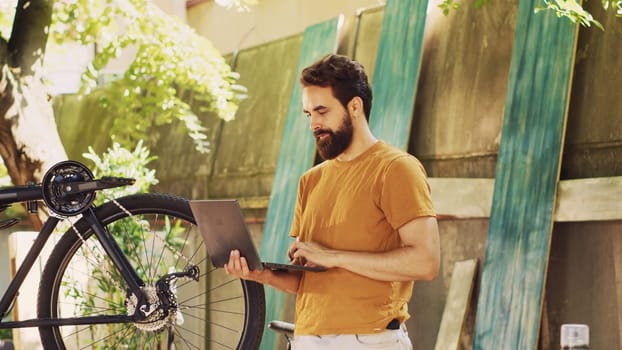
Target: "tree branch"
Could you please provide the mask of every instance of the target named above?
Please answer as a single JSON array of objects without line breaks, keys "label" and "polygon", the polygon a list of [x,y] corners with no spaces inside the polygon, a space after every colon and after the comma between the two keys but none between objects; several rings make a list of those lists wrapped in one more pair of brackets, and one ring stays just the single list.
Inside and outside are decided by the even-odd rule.
[{"label": "tree branch", "polygon": [[0,37],[0,66],[6,63],[7,61],[7,47],[8,43],[4,38]]}]

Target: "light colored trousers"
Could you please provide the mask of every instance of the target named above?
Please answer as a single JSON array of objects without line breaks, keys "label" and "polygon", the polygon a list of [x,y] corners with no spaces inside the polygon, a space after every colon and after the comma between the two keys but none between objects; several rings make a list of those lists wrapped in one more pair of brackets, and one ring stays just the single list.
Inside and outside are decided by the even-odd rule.
[{"label": "light colored trousers", "polygon": [[404,324],[401,329],[395,330],[385,330],[379,333],[369,334],[324,335],[320,336],[310,335],[296,336],[291,340],[292,350],[357,350],[372,349],[376,350],[380,349],[385,350],[412,350],[412,345]]}]

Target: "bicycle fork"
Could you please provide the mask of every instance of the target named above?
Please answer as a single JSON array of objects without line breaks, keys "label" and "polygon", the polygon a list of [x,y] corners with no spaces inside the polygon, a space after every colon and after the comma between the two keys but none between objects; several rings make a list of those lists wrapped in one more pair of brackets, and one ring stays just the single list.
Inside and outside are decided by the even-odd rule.
[{"label": "bicycle fork", "polygon": [[[114,238],[109,231],[105,229],[94,213],[92,208],[90,208],[82,214],[89,224],[94,233],[101,244],[104,250],[111,259],[114,265],[118,268],[121,275],[128,285],[129,290],[138,298],[136,311],[133,317],[141,320],[150,315],[154,311],[147,309],[147,303],[142,288],[145,284],[131,264]],[[138,311],[142,311],[142,315],[139,315]],[[77,231],[76,234],[81,235]]]},{"label": "bicycle fork", "polygon": [[[149,320],[151,315],[159,309],[164,308],[166,314],[155,316],[162,319],[166,318],[171,309],[177,309],[175,279],[185,277],[198,281],[200,273],[198,266],[194,265],[187,266],[186,272],[177,272],[169,270],[169,273],[161,277],[155,284],[159,300],[156,304],[152,304],[147,298],[143,290],[145,283],[137,273],[109,231],[105,229],[92,210],[91,208],[83,214],[85,218],[107,254],[117,267],[124,280],[128,283],[129,292],[136,296],[137,300],[134,315],[129,316],[136,322],[145,320]],[[174,331],[170,325],[168,326],[167,349],[172,350],[175,348],[174,342],[175,340]],[[183,317],[176,313],[175,316],[178,324],[183,323]]]},{"label": "bicycle fork", "polygon": [[111,259],[128,285],[129,293],[132,293],[137,299],[134,314],[129,316],[136,322],[145,320],[160,308],[163,308],[167,314],[171,308],[177,308],[174,283],[177,278],[189,278],[195,281],[199,280],[200,272],[198,266],[189,264],[183,272],[168,271],[170,272],[162,276],[155,284],[159,300],[156,305],[150,302],[144,292],[145,283],[140,277],[120,247],[115,239],[107,229],[105,229],[92,210],[90,209],[83,214],[85,218],[107,254]]}]

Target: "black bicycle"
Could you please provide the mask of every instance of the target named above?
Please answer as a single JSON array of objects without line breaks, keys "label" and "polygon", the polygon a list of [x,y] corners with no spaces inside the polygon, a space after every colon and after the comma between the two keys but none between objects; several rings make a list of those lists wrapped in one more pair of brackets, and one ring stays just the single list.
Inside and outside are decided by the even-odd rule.
[{"label": "black bicycle", "polygon": [[[186,199],[165,194],[137,194],[116,199],[112,198],[102,205],[94,206],[93,201],[98,190],[131,185],[134,179],[111,177],[96,179],[87,167],[75,161],[65,161],[57,164],[47,171],[40,185],[0,188],[0,207],[4,209],[13,203],[26,202],[29,212],[36,212],[40,201],[44,202],[49,215],[22,263],[0,299],[0,315],[3,319],[11,312],[19,289],[48,239],[57,233],[62,234],[53,249],[43,270],[38,291],[37,319],[0,322],[0,328],[38,327],[44,349],[257,349],[263,332],[265,309],[263,285],[229,277],[220,269],[212,267]],[[0,229],[14,224],[16,219],[0,221]]]}]

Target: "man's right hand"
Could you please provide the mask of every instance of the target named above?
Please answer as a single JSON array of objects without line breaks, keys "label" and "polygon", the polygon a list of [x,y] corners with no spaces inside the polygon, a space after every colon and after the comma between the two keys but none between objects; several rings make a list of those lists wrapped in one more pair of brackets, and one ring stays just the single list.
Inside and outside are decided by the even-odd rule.
[{"label": "man's right hand", "polygon": [[252,270],[251,271],[245,258],[240,256],[240,252],[236,250],[231,251],[229,262],[224,265],[224,268],[227,274],[243,279],[257,282],[262,284],[266,284],[284,292],[291,293],[296,293],[302,273],[289,271],[277,272],[270,269],[256,270]]},{"label": "man's right hand", "polygon": [[264,283],[265,279],[265,275],[268,270],[251,270],[248,265],[247,261],[244,257],[240,256],[239,250],[233,250],[230,254],[230,258],[228,262],[224,266],[225,271],[228,275],[232,275],[242,279],[251,280],[262,283]]}]

